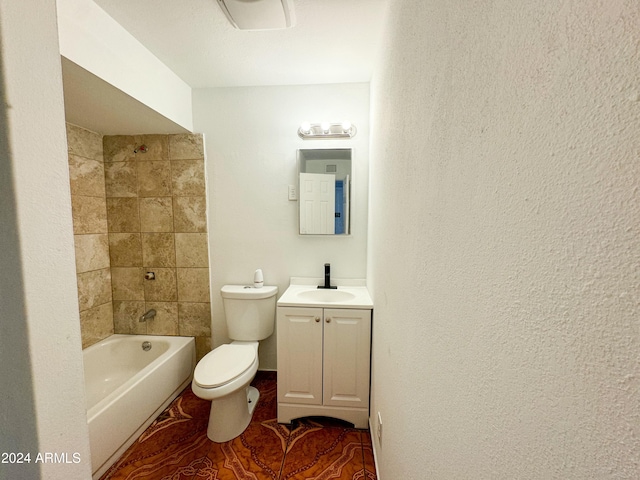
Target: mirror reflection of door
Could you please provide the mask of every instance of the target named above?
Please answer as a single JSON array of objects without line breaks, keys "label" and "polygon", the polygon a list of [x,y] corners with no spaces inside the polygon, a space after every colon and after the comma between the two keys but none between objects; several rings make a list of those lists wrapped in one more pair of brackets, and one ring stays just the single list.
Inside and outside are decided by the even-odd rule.
[{"label": "mirror reflection of door", "polygon": [[335,175],[331,174],[300,173],[300,233],[329,234],[335,234],[336,190],[336,184]]},{"label": "mirror reflection of door", "polygon": [[304,149],[298,150],[299,183],[299,234],[339,235],[350,234],[350,222],[351,158],[352,150],[347,148],[340,149]]}]

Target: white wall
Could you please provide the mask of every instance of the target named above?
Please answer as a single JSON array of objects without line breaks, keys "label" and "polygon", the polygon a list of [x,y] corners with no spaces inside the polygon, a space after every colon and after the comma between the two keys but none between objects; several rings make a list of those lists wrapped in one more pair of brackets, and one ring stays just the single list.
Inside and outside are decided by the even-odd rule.
[{"label": "white wall", "polygon": [[375,301],[372,416],[381,411],[384,425],[382,445],[376,444],[381,479],[637,479],[640,462],[640,335],[638,317],[640,310],[640,100],[640,13],[635,2],[613,0],[605,2],[393,0],[382,62],[372,84],[372,142],[369,256],[369,280]]},{"label": "white wall", "polygon": [[[287,287],[291,276],[322,277],[324,262],[331,262],[333,276],[345,278],[364,278],[366,274],[366,254],[368,159],[369,86],[365,83],[345,85],[257,87],[194,90],[194,129],[205,134],[212,302],[213,346],[228,341],[219,291],[222,285],[251,283],[255,268],[263,268],[266,284],[278,285],[280,296]],[[287,185],[297,184],[296,150],[300,148],[340,148],[353,147],[353,196],[352,236],[332,237],[302,236],[298,235],[297,202],[287,200]],[[339,121],[346,118],[358,127],[358,134],[352,140],[320,140],[304,141],[297,136],[297,130],[302,121]],[[276,367],[275,335],[262,343],[260,353],[261,368],[271,369]]]},{"label": "white wall", "polygon": [[[31,464],[0,464],[0,478],[88,479],[91,469],[85,408],[80,334],[63,104],[60,59],[58,50],[54,0],[0,1],[0,26],[4,92],[2,114],[0,118],[0,246],[0,383],[2,387],[0,415],[0,452],[31,453]],[[57,453],[71,463],[36,463],[38,453]],[[79,453],[80,464],[73,463],[73,453]]]},{"label": "white wall", "polygon": [[[97,5],[91,0],[57,0],[57,13],[59,25],[60,54],[69,60],[187,130],[192,129],[191,88],[156,57],[134,37]],[[128,106],[126,102],[120,101],[118,108]],[[101,90],[102,95],[111,94],[108,90]],[[81,88],[76,94],[81,97],[84,93]],[[93,87],[96,83],[88,83],[86,87]]]}]

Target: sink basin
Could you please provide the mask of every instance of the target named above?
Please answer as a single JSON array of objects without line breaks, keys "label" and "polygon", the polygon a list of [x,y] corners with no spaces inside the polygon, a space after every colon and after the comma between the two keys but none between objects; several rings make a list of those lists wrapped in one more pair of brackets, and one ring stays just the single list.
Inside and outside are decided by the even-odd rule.
[{"label": "sink basin", "polygon": [[356,296],[352,293],[347,291],[332,289],[317,289],[315,290],[305,290],[300,292],[295,295],[303,300],[324,303],[338,303],[353,300]]}]

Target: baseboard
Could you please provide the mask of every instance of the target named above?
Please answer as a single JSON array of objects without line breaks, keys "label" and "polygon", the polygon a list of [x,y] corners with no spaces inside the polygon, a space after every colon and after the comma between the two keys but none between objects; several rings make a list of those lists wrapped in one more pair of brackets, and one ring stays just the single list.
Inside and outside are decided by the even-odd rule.
[{"label": "baseboard", "polygon": [[383,480],[380,474],[379,463],[378,465],[377,445],[378,443],[376,438],[374,438],[374,434],[373,423],[371,417],[369,417],[369,430],[371,437],[372,450],[373,450],[374,463],[376,471],[376,476],[377,480]]}]

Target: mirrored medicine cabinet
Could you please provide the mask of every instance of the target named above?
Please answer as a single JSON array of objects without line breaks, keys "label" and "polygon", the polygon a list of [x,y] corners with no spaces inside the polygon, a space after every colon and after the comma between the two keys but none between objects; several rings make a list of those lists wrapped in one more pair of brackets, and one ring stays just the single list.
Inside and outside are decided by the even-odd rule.
[{"label": "mirrored medicine cabinet", "polygon": [[348,148],[337,149],[301,149],[297,150],[298,178],[299,234],[304,235],[350,235],[350,213],[352,162],[352,149]]}]

